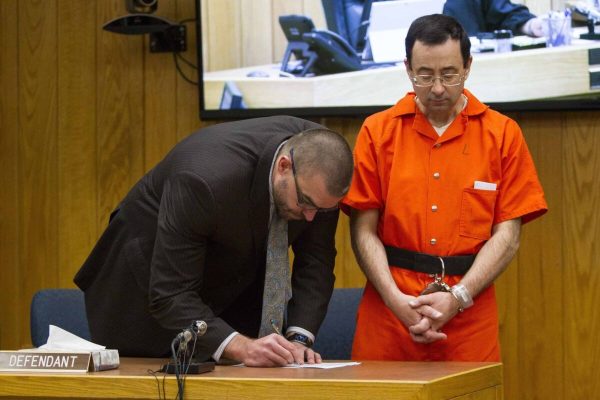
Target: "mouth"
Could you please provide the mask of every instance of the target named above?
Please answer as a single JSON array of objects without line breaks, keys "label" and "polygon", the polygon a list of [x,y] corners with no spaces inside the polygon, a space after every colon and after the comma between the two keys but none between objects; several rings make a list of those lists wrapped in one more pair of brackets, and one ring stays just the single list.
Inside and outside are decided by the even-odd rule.
[{"label": "mouth", "polygon": [[430,99],[429,102],[429,106],[438,107],[443,107],[447,106],[448,102],[446,99]]},{"label": "mouth", "polygon": [[439,104],[445,103],[447,100],[444,98],[432,98],[434,99],[430,99],[430,103]]}]

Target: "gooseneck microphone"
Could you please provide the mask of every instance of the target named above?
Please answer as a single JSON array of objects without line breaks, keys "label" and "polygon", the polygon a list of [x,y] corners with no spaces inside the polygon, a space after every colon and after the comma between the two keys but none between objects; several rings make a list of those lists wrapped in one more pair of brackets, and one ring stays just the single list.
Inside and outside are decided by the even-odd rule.
[{"label": "gooseneck microphone", "polygon": [[173,341],[179,343],[179,351],[185,351],[189,343],[193,338],[195,340],[199,337],[204,335],[207,331],[208,327],[205,321],[199,320],[195,320],[191,325],[191,326],[183,330],[176,337]]},{"label": "gooseneck microphone", "polygon": [[[169,374],[176,374],[178,389],[177,398],[183,400],[185,384],[184,377],[187,374],[197,374],[214,371],[215,362],[192,362],[197,339],[205,334],[208,330],[208,326],[206,322],[201,320],[195,320],[189,327],[184,329],[176,335],[171,344],[172,357],[172,361],[167,364],[163,365],[160,371]],[[190,345],[192,347],[191,351],[188,351]]]},{"label": "gooseneck microphone", "polygon": [[172,359],[170,363],[163,365],[160,371],[170,374],[197,374],[214,370],[214,363],[210,362],[198,363],[192,363],[196,342],[198,338],[206,334],[208,327],[207,322],[200,320],[194,320],[190,326],[184,329],[176,335],[171,344]]}]

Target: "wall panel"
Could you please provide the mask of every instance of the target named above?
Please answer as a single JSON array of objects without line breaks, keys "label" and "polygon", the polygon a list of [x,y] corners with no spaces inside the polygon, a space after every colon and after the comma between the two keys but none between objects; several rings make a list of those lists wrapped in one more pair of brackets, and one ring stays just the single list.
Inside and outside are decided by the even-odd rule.
[{"label": "wall panel", "polygon": [[558,4],[565,2],[562,0],[528,0],[526,1],[513,1],[516,3],[522,3],[526,5],[533,14],[540,15],[546,13],[551,10],[558,10],[564,8],[564,4]]},{"label": "wall panel", "polygon": [[[278,21],[272,21],[271,0],[255,0],[251,2],[242,1],[240,5],[241,14],[243,21],[241,21],[241,40],[242,56],[241,65],[259,65],[270,64],[273,59],[273,48],[269,45],[274,35],[274,30],[280,30]],[[243,23],[246,21],[252,21],[252,23]],[[253,46],[260,42],[260,46]]]},{"label": "wall panel", "polygon": [[[335,273],[336,277],[335,287],[363,287],[366,280],[355,259],[349,238],[350,233],[349,218],[345,214],[341,213],[336,234],[336,242],[337,252]],[[362,123],[362,119],[358,118],[323,118],[319,122],[333,130],[342,133],[353,149],[354,144]]]},{"label": "wall panel", "polygon": [[[21,290],[16,294],[20,302],[18,310],[20,316],[28,315],[28,301],[37,288],[58,286],[58,217],[57,130],[58,126],[57,115],[58,102],[57,93],[57,1],[18,1],[19,78],[18,105],[19,109],[18,154],[19,203],[19,255],[21,268],[25,268],[20,284]],[[20,323],[22,332],[28,329],[29,321],[22,317]]]},{"label": "wall panel", "polygon": [[[143,96],[144,126],[144,171],[148,171],[165,156],[177,141],[176,119],[177,95],[177,79],[175,69],[175,59],[172,53],[153,53],[149,51],[150,42],[149,35],[145,35],[143,54],[143,77],[144,93],[161,93],[157,96]],[[160,2],[160,8],[161,16],[176,22],[176,2]]]},{"label": "wall panel", "polygon": [[323,9],[321,0],[303,0],[303,14],[310,16],[314,24],[316,29],[327,29],[327,26],[325,16]]},{"label": "wall panel", "polygon": [[96,183],[96,160],[97,156],[96,139],[96,36],[98,29],[96,22],[96,8],[90,5],[88,0],[59,0],[58,5],[58,185],[58,207],[57,214],[59,222],[58,239],[58,263],[59,267],[58,286],[63,287],[73,286],[73,276],[86,258],[90,247],[95,243],[97,230],[96,201],[97,196]]},{"label": "wall panel", "polygon": [[[185,80],[178,74],[176,74],[176,103],[175,107],[176,113],[176,129],[177,135],[176,140],[178,141],[185,137],[200,127],[201,123],[199,119],[199,96],[197,86]],[[180,67],[187,78],[195,82],[198,82],[198,74],[196,40],[195,20],[196,10],[194,1],[184,0],[177,0],[177,5],[176,9],[178,21],[186,20],[188,35],[188,50],[182,55],[192,64],[197,66],[193,68],[189,65],[180,63]],[[205,1],[202,7],[206,7]],[[204,18],[207,13],[203,13]],[[202,25],[204,30],[206,25]]]},{"label": "wall panel", "polygon": [[18,180],[19,150],[18,136],[19,128],[19,104],[17,100],[19,96],[18,75],[18,28],[17,23],[18,5],[17,0],[0,1],[0,188],[0,267],[2,278],[0,282],[0,307],[2,311],[0,319],[0,348],[13,348],[19,345],[19,340],[21,336],[21,326],[20,321],[25,317],[18,312],[21,301],[21,272],[19,256],[19,219],[20,209]]},{"label": "wall panel", "polygon": [[[241,18],[241,13],[240,0],[207,0],[206,10],[207,20],[209,22],[206,34],[206,39],[209,44],[209,51],[205,59],[205,66],[208,71],[240,67],[243,58],[242,53],[241,26],[244,19]],[[221,23],[212,23],[217,21]]]},{"label": "wall panel", "polygon": [[[144,170],[144,81],[145,75],[143,59],[147,51],[143,38],[138,35],[120,35],[101,30],[98,34],[97,45],[97,132],[97,166],[98,196],[97,203],[98,217],[97,226],[101,232],[106,226],[110,213],[130,188],[141,176]],[[96,1],[98,12],[97,27],[101,26],[107,21],[124,14],[123,2],[116,0]]]},{"label": "wall panel", "polygon": [[[563,287],[563,264],[561,258],[563,250],[563,223],[561,186],[564,161],[562,155],[563,138],[566,133],[564,116],[548,113],[537,113],[519,119],[523,120],[521,125],[538,171],[539,176],[544,185],[549,212],[540,219],[524,226],[521,247],[518,257],[518,280],[519,296],[518,309],[519,333],[518,352],[519,378],[522,398],[534,398],[547,399],[562,395],[564,390],[564,336],[562,323],[564,298]],[[545,382],[555,382],[547,386]]]},{"label": "wall panel", "polygon": [[595,334],[600,328],[598,313],[600,303],[600,270],[598,261],[600,257],[600,246],[598,242],[600,235],[600,187],[599,183],[600,165],[600,116],[580,113],[570,113],[566,120],[569,130],[568,134],[563,137],[563,145],[564,162],[562,191],[563,195],[564,237],[563,243],[564,289],[564,308],[563,321],[565,336],[565,380],[568,384],[567,394],[577,399],[590,399],[598,396],[600,389],[598,374],[600,370],[600,335]]},{"label": "wall panel", "polygon": [[498,301],[499,329],[502,360],[505,366],[504,370],[505,392],[506,399],[518,398],[517,394],[520,392],[520,370],[513,367],[519,364],[520,360],[518,344],[520,340],[519,333],[519,310],[520,294],[518,282],[518,276],[519,268],[518,257],[509,264],[506,270],[496,281],[495,287]]}]

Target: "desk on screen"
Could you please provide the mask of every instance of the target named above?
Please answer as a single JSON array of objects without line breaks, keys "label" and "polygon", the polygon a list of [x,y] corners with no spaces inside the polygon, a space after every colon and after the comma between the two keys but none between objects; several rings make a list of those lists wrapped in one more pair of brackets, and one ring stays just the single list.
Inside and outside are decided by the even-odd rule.
[{"label": "desk on screen", "polygon": [[[240,91],[248,108],[280,108],[348,106],[371,106],[392,105],[412,89],[403,65],[313,77],[301,78],[279,77],[277,64],[204,73],[205,110],[218,110],[225,82],[234,82]],[[600,82],[600,58],[600,42],[574,39],[572,46],[524,50],[505,53],[487,53],[475,54],[471,71],[465,86],[481,100],[487,103],[539,100],[561,97],[600,94],[600,87],[592,87],[592,81]],[[247,77],[248,72],[265,71],[270,77]]]}]

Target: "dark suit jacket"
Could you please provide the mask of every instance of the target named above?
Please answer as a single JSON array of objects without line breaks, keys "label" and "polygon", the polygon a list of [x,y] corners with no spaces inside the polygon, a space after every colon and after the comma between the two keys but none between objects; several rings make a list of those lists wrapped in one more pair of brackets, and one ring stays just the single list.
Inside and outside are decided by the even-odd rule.
[{"label": "dark suit jacket", "polygon": [[[208,322],[208,331],[196,344],[197,355],[207,360],[225,338],[235,330],[255,338],[260,324],[269,213],[269,173],[277,147],[290,136],[319,125],[293,117],[270,117],[221,124],[202,129],[176,145],[168,155],[135,185],[111,216],[109,225],[75,278],[75,283],[85,292],[86,306],[92,338],[97,343],[118,349],[123,356],[164,356],[169,354],[171,341],[179,331],[198,319]],[[288,306],[287,322],[316,334],[326,312],[334,281],[335,235],[338,212],[318,213],[313,222],[289,221],[289,241],[294,251],[292,282],[293,296]]]},{"label": "dark suit jacket", "polygon": [[519,30],[524,23],[536,16],[529,12],[528,8],[521,4],[515,4],[508,0],[447,0],[443,9],[443,14],[451,16],[457,19],[470,36],[475,36],[480,32],[493,32],[494,30],[509,29],[516,35],[520,34]]}]

